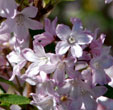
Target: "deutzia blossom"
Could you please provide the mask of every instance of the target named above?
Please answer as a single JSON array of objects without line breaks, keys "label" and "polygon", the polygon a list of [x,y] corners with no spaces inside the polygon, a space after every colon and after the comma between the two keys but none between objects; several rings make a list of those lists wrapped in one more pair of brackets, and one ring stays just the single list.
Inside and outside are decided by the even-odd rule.
[{"label": "deutzia blossom", "polygon": [[7,18],[7,20],[3,22],[2,23],[0,29],[0,33],[9,32],[13,32],[17,35],[18,39],[19,39],[21,40],[26,38],[27,36],[28,38],[29,33],[28,29],[36,30],[37,29],[42,29],[42,24],[40,22],[30,19],[33,18],[36,16],[38,9],[35,7],[31,6],[26,8],[24,8],[21,12],[17,12],[16,10],[15,16],[14,16],[11,18]]},{"label": "deutzia blossom", "polygon": [[47,81],[41,84],[41,83],[37,85],[36,93],[35,94],[33,93],[30,94],[33,96],[33,101],[30,103],[36,106],[39,110],[57,110],[56,105],[56,98],[57,98],[55,94],[55,91],[53,89],[54,86],[52,82],[50,81],[51,80]]},{"label": "deutzia blossom", "polygon": [[83,32],[83,28],[81,24],[80,20],[76,19],[71,19],[71,20],[73,24],[72,30],[67,26],[63,24],[59,24],[56,29],[56,32],[57,36],[63,41],[58,42],[56,46],[56,53],[61,55],[66,53],[69,49],[69,48],[71,49],[71,53],[73,57],[81,57],[83,53],[83,51],[81,47],[79,46],[82,45],[83,45],[91,43],[92,39],[93,39],[91,35],[84,31]]},{"label": "deutzia blossom", "polygon": [[47,73],[53,73],[54,71],[53,78],[55,80],[56,84],[58,84],[60,86],[64,83],[65,77],[65,73],[69,74],[71,77],[73,73],[74,75],[75,72],[73,68],[74,68],[74,65],[76,61],[74,61],[74,59],[69,57],[65,59],[64,60],[62,56],[57,56],[56,54],[53,58],[52,62],[51,62],[48,64],[47,64],[40,66],[40,70],[41,70]]},{"label": "deutzia blossom", "polygon": [[51,22],[47,17],[45,20],[45,32],[41,34],[35,35],[34,37],[35,41],[34,39],[34,44],[42,45],[45,46],[51,43],[55,40],[56,34],[56,29],[57,17]]},{"label": "deutzia blossom", "polygon": [[10,80],[14,80],[15,76],[15,75],[20,76],[21,75],[20,70],[25,66],[26,62],[26,61],[22,54],[21,49],[19,46],[15,46],[15,47],[14,51],[10,52],[7,56],[7,58],[13,67],[13,72],[11,77]]},{"label": "deutzia blossom", "polygon": [[[28,68],[25,73],[22,77],[26,79],[26,82],[28,80],[30,84],[30,80],[29,79],[33,79],[33,78],[36,78],[36,75],[38,75],[40,71],[41,72],[39,68],[41,65],[48,64],[50,62],[50,58],[53,54],[50,54],[49,53],[47,54],[45,53],[45,50],[44,50],[43,46],[40,45],[40,46],[34,46],[34,51],[29,48],[26,48],[23,50],[23,54],[27,61],[31,62],[30,66]],[[34,85],[35,83],[31,83],[32,84]],[[29,78],[29,79],[26,79],[26,78]],[[42,74],[40,73],[40,74]]]},{"label": "deutzia blossom", "polygon": [[[93,84],[102,84],[100,85],[107,84],[110,80],[110,79],[107,74],[106,74],[104,69],[106,69],[113,65],[113,59],[110,55],[106,54],[101,54],[103,55],[95,57],[91,60],[90,64],[92,69],[93,77],[92,75],[93,80],[92,78]],[[106,52],[107,54],[107,51]]]}]

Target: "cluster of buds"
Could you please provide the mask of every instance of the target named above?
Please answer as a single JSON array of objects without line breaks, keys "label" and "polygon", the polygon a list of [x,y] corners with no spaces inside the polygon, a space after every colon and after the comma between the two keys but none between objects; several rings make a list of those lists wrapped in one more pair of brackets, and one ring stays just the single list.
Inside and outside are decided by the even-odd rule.
[{"label": "cluster of buds", "polygon": [[[30,1],[30,5],[22,10],[18,10],[18,4],[13,0],[0,0],[0,16],[6,19],[1,23],[0,28],[0,32],[1,54],[5,47],[9,48],[9,53],[6,53],[6,56],[3,54],[0,55],[1,63],[0,61],[0,66],[10,67],[11,65],[12,69],[8,72],[10,79],[8,80],[13,81],[17,77],[28,83],[31,86],[35,86],[35,93],[29,93],[32,97],[31,104],[35,106],[40,110],[107,110],[107,106],[99,98],[107,92],[107,88],[103,86],[113,81],[109,74],[106,70],[113,66],[113,58],[110,54],[110,47],[104,45],[104,41],[106,36],[103,34],[97,36],[98,31],[97,30],[93,33],[87,29],[83,28],[81,21],[77,18],[71,18],[72,27],[62,24],[57,24],[57,16],[52,22],[46,17],[44,21],[44,26],[38,21],[34,19],[37,14],[38,8],[34,7],[31,0]],[[43,29],[44,31],[43,33],[33,36],[33,40],[30,35],[29,29],[36,30]],[[110,0],[106,1],[109,2]]]}]

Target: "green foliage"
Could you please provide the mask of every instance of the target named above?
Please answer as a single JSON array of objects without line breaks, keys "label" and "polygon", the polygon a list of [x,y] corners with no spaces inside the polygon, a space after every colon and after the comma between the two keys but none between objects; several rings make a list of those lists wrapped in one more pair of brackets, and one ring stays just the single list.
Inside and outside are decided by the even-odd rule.
[{"label": "green foliage", "polygon": [[9,105],[13,104],[20,105],[29,104],[30,103],[30,99],[29,99],[26,97],[13,94],[1,94],[0,97],[0,101],[2,106],[5,105]]},{"label": "green foliage", "polygon": [[49,4],[51,1],[52,0],[44,0],[45,5]]},{"label": "green foliage", "polygon": [[0,94],[6,93],[5,92],[4,88],[0,85]]},{"label": "green foliage", "polygon": [[106,97],[113,99],[113,88],[111,86],[107,85],[104,86],[109,90],[103,95]]},{"label": "green foliage", "polygon": [[76,1],[74,0],[44,0],[45,5],[49,4],[49,3],[53,5],[57,5],[55,4],[65,1]]},{"label": "green foliage", "polygon": [[5,79],[1,77],[0,78],[0,82],[2,82],[6,84],[10,85],[16,89],[17,89],[16,85],[11,81]]},{"label": "green foliage", "polygon": [[16,0],[16,2],[20,4],[23,3],[24,5],[28,5],[29,4],[29,0]]},{"label": "green foliage", "polygon": [[26,104],[28,105],[20,105],[22,109],[23,110],[38,110],[38,108],[37,107],[30,104]]}]

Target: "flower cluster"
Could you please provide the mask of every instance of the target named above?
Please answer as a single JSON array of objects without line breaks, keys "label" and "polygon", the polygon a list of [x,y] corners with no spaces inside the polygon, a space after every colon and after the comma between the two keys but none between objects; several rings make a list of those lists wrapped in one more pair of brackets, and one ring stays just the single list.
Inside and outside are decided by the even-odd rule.
[{"label": "flower cluster", "polygon": [[[44,32],[40,34],[33,36],[33,39],[31,41],[30,36],[29,29],[34,30],[43,29],[43,25],[38,21],[34,19],[37,14],[38,9],[32,5],[29,6],[19,11],[18,4],[13,0],[0,0],[0,16],[6,19],[1,23],[0,28],[0,41],[1,45],[0,50],[1,52],[8,47],[9,51],[6,55],[7,59],[6,60],[5,55],[0,55],[1,60],[0,65],[10,66],[12,67],[11,76],[9,80],[12,81],[17,77],[28,83],[32,86],[36,86],[35,93],[30,93],[32,100],[31,104],[35,106],[40,110],[104,110],[102,101],[98,98],[106,93],[107,89],[104,85],[112,81],[106,69],[110,68],[113,64],[113,58],[110,54],[110,46],[104,46],[104,41],[106,36],[103,34],[97,37],[97,29],[94,33],[84,28],[79,18],[71,18],[72,27],[62,24],[57,24],[57,16],[52,22],[47,18],[45,18],[44,23]],[[110,3],[110,0],[105,1]]]}]

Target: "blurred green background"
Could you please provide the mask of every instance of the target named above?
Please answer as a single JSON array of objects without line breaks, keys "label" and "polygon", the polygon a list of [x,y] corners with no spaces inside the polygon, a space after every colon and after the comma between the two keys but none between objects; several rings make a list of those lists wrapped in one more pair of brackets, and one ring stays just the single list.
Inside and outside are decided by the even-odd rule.
[{"label": "blurred green background", "polygon": [[57,15],[58,19],[58,23],[62,23],[66,24],[71,25],[70,20],[71,17],[76,17],[81,19],[84,26],[86,28],[92,32],[94,32],[96,28],[98,28],[100,29],[99,34],[102,33],[106,34],[107,38],[106,36],[105,44],[109,46],[112,46],[112,54],[113,52],[113,3],[107,4],[105,4],[104,0],[76,0],[72,2],[62,2],[57,5],[53,10],[51,14],[50,13],[49,18],[54,19]]}]

